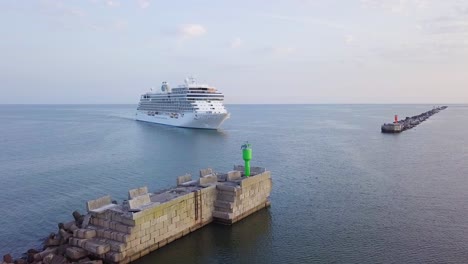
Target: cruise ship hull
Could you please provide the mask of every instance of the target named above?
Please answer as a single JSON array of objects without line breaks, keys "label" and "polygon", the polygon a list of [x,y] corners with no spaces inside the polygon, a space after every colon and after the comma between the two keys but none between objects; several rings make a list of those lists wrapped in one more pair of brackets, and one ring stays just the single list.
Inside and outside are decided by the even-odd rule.
[{"label": "cruise ship hull", "polygon": [[213,113],[206,114],[200,113],[193,113],[189,112],[177,115],[178,116],[172,116],[164,114],[154,115],[149,115],[147,111],[136,111],[136,120],[172,126],[189,128],[210,129],[218,129],[223,122],[230,117],[228,113],[213,114]]}]

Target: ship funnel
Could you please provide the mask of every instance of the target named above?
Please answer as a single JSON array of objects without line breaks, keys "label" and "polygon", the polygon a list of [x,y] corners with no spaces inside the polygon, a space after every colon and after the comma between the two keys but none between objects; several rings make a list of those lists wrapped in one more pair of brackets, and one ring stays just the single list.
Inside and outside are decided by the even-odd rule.
[{"label": "ship funnel", "polygon": [[398,123],[398,115],[395,115],[394,120],[395,120],[394,123]]},{"label": "ship funnel", "polygon": [[245,176],[248,177],[250,176],[250,161],[252,158],[252,152],[251,143],[250,145],[247,141],[245,144],[241,146],[242,151],[243,155],[243,159],[245,162]]},{"label": "ship funnel", "polygon": [[161,87],[161,91],[166,93],[170,93],[171,92],[171,88],[169,86],[167,82],[163,82]]}]

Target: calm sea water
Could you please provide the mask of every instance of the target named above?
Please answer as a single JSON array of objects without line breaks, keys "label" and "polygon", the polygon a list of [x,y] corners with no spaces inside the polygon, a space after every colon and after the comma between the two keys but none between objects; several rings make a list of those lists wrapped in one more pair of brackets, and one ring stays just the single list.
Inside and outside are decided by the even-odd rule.
[{"label": "calm sea water", "polygon": [[17,255],[40,244],[39,239],[56,230],[58,222],[70,220],[72,210],[85,211],[85,201],[107,194],[120,201],[126,198],[127,189],[147,185],[152,191],[174,185],[176,176],[189,172],[197,176],[199,168],[212,167],[218,171],[229,171],[233,165],[242,163],[240,147],[247,139],[253,146],[253,165],[266,167],[272,171],[274,186],[271,198],[272,206],[230,227],[211,225],[193,233],[141,259],[138,263],[258,263],[467,263],[468,257],[468,106],[452,106],[415,128],[398,135],[380,134],[380,123],[391,120],[396,112],[403,117],[428,111],[433,105],[228,105],[232,115],[220,131],[191,130],[138,122],[133,119],[134,105],[101,106],[14,106],[2,105],[0,110],[0,254],[13,253]]}]

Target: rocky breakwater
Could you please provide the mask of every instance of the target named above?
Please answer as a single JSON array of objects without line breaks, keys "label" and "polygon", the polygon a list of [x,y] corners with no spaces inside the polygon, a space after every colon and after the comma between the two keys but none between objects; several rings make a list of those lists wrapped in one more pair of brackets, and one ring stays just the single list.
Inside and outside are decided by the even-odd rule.
[{"label": "rocky breakwater", "polygon": [[83,250],[76,250],[70,246],[69,241],[83,227],[89,222],[90,216],[80,214],[77,210],[72,213],[74,220],[64,223],[58,223],[58,233],[51,233],[48,237],[44,239],[43,246],[41,249],[30,249],[24,253],[22,257],[15,260],[13,258],[10,254],[4,255],[2,264],[25,264],[29,263],[38,264],[61,264],[70,263],[93,264],[102,264],[103,261]]},{"label": "rocky breakwater", "polygon": [[406,119],[401,120],[397,120],[397,116],[395,119],[396,119],[394,123],[387,123],[382,125],[381,128],[382,133],[399,133],[404,131],[415,127],[423,122],[433,115],[440,112],[441,110],[445,110],[448,106],[443,106],[439,107],[436,107],[431,110],[415,116],[409,117],[404,118]]},{"label": "rocky breakwater", "polygon": [[191,175],[187,174],[177,178],[177,187],[149,194],[147,186],[128,191],[128,199],[119,204],[108,196],[88,201],[86,205],[87,215],[82,215],[76,211],[72,213],[74,220],[67,223],[60,223],[58,233],[52,233],[46,240],[42,250],[29,250],[22,259],[13,260],[10,255],[4,255],[3,263],[22,263],[49,264],[82,263],[92,264],[105,263],[129,263],[155,250],[212,222],[227,224],[232,224],[263,208],[270,205],[269,197],[272,187],[271,173],[263,168],[251,167],[251,177],[243,176],[244,166],[235,166],[233,171],[226,173],[216,173],[211,169],[200,170],[200,177],[193,180]]}]

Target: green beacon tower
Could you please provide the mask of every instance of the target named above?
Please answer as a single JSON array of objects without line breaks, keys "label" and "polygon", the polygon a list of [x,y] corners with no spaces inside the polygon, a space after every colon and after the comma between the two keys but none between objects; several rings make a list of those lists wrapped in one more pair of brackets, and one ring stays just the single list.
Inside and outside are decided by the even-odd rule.
[{"label": "green beacon tower", "polygon": [[251,143],[250,145],[247,141],[244,145],[242,145],[243,160],[245,161],[245,176],[248,177],[250,176],[250,161],[252,158],[252,152]]}]

